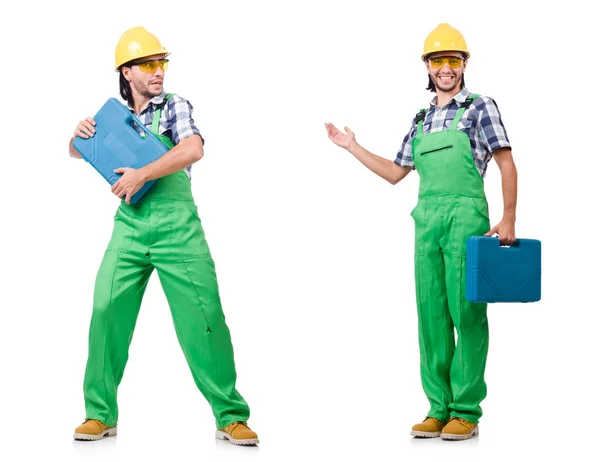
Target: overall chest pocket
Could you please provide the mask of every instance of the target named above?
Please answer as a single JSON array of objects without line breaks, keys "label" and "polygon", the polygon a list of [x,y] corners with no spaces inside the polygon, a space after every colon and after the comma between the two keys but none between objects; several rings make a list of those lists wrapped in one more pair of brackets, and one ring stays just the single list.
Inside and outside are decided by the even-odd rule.
[{"label": "overall chest pocket", "polygon": [[443,145],[438,147],[433,147],[426,150],[420,152],[421,157],[422,156],[439,152],[450,149],[454,146],[450,144],[447,145]]}]

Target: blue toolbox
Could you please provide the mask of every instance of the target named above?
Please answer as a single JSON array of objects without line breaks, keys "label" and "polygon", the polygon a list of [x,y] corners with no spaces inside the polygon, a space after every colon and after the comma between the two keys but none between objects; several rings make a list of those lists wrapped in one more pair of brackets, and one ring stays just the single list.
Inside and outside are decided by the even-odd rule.
[{"label": "blue toolbox", "polygon": [[[73,143],[73,147],[82,155],[83,159],[92,165],[108,182],[111,186],[118,181],[122,174],[113,173],[115,169],[123,167],[138,169],[158,159],[168,151],[167,147],[155,136],[131,113],[129,109],[115,98],[109,98],[94,117],[96,123],[94,136],[86,139],[77,136]],[[145,183],[142,187],[130,200],[131,204],[137,203],[157,180],[152,180]]]},{"label": "blue toolbox", "polygon": [[467,238],[466,257],[466,297],[469,301],[478,303],[511,302],[534,302],[541,300],[541,241],[533,239],[516,239],[511,246],[501,246],[498,237],[472,236]]}]

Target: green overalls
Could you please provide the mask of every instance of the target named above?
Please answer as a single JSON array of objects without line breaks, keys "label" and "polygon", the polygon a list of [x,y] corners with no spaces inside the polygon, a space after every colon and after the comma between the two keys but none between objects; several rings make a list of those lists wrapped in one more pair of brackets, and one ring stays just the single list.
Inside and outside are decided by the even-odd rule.
[{"label": "green overalls", "polygon": [[[84,394],[87,419],[98,419],[109,426],[116,425],[118,420],[117,389],[121,381],[128,357],[128,351],[145,289],[155,267],[169,304],[178,339],[196,384],[213,409],[218,429],[236,421],[246,421],[249,416],[249,407],[235,388],[236,376],[231,338],[221,306],[214,263],[209,250],[191,191],[191,182],[183,170],[159,179],[137,205],[128,205],[123,201],[116,213],[113,233],[96,278],[93,310],[89,334],[89,352],[84,381]],[[151,131],[170,149],[174,146],[170,139],[157,133],[161,108],[155,112]]]},{"label": "green overalls", "polygon": [[[485,234],[490,228],[487,204],[483,180],[474,163],[470,141],[467,134],[457,129],[459,121],[466,108],[478,95],[471,95],[457,112],[449,129],[433,133],[423,134],[422,119],[418,122],[417,134],[412,141],[413,160],[420,178],[419,201],[411,214],[415,223],[415,269],[422,385],[431,407],[427,416],[446,422],[450,416],[463,418],[476,424],[482,414],[480,404],[487,394],[484,375],[488,346],[487,304],[470,303],[465,297],[466,240],[468,236]],[[455,344],[454,328],[459,336]]]}]

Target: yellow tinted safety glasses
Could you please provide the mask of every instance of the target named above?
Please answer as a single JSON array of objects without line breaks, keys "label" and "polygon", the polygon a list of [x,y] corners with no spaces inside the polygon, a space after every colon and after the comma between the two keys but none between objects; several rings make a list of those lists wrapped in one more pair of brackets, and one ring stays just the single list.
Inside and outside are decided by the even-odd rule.
[{"label": "yellow tinted safety glasses", "polygon": [[436,57],[434,58],[429,58],[429,61],[432,67],[436,69],[440,69],[447,63],[450,68],[460,68],[463,62],[463,58],[459,57]]},{"label": "yellow tinted safety glasses", "polygon": [[168,67],[168,59],[158,59],[160,60],[155,60],[138,63],[134,64],[139,66],[139,68],[142,72],[151,74],[155,73],[159,66],[163,71],[166,71]]}]

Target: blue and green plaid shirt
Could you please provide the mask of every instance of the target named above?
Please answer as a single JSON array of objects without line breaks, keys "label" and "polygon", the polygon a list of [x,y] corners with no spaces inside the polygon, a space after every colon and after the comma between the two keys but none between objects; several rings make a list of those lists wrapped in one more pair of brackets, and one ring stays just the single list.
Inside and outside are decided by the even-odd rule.
[{"label": "blue and green plaid shirt", "polygon": [[[497,105],[493,99],[485,96],[480,96],[473,101],[463,114],[457,128],[466,133],[469,137],[475,165],[483,178],[494,151],[501,148],[511,148]],[[423,121],[423,134],[441,131],[449,128],[461,103],[465,102],[471,92],[464,88],[456,95],[442,108],[436,107],[437,97],[433,98]],[[416,136],[417,126],[413,118],[411,129],[404,139],[395,161],[400,166],[414,167],[412,155],[412,139]]]},{"label": "blue and green plaid shirt", "polygon": [[[134,109],[128,105],[129,110],[149,129],[151,129],[154,114],[158,107],[163,107],[159,123],[159,134],[166,136],[176,145],[183,139],[195,134],[200,135],[204,144],[204,140],[194,122],[192,117],[193,107],[189,101],[179,96],[174,94],[165,102],[166,93],[164,90],[161,94],[151,99],[147,106],[139,114],[135,114]],[[185,171],[191,179],[191,171],[192,165],[185,167]]]}]

